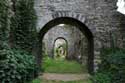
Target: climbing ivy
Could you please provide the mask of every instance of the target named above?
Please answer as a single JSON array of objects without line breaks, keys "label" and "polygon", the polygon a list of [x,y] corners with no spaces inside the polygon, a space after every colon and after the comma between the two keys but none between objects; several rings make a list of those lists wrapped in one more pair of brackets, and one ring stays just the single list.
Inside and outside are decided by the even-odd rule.
[{"label": "climbing ivy", "polygon": [[15,0],[13,6],[14,15],[11,20],[12,24],[11,22],[11,29],[12,39],[11,39],[14,44],[15,49],[16,48],[20,48],[28,51],[31,51],[33,47],[33,45],[36,39],[36,29],[35,31],[36,17],[34,7],[34,0]]},{"label": "climbing ivy", "polygon": [[[9,13],[9,7],[8,0],[0,0],[0,42],[4,42],[7,40],[9,33],[8,35],[9,29],[8,23],[9,21],[9,15],[10,11]],[[1,44],[2,44],[3,43],[1,43]]]},{"label": "climbing ivy", "polygon": [[[23,46],[26,46],[27,48],[25,49],[28,49],[28,48],[27,45],[31,45],[32,42],[34,42],[30,40],[34,38],[35,38],[35,29],[33,28],[35,25],[35,21],[34,10],[32,10],[33,6],[33,0],[13,0],[17,3],[13,5],[13,10],[14,14],[12,14],[12,9],[12,3],[9,2],[12,0],[0,0],[0,83],[26,83],[25,81],[33,80],[31,79],[34,78],[35,75],[37,75],[37,69],[38,69],[36,65],[35,60],[32,54],[21,49],[11,49],[9,45],[9,40],[12,36],[14,40],[12,41],[16,41],[14,43],[14,47],[17,48],[19,48],[15,46],[20,46],[18,47],[23,48]],[[13,32],[13,36],[10,35],[11,32]],[[14,16],[11,18],[12,15]],[[17,42],[22,41],[19,43]],[[14,5],[16,6],[14,8]],[[31,5],[26,5],[29,4]],[[29,50],[31,47],[29,46],[30,47]],[[23,8],[24,7],[26,8]],[[23,11],[24,10],[26,11]]]}]

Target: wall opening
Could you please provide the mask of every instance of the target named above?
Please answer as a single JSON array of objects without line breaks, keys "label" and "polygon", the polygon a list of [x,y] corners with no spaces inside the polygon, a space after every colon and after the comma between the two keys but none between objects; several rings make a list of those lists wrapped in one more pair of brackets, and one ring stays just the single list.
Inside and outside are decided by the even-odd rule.
[{"label": "wall opening", "polygon": [[59,58],[65,59],[68,53],[68,43],[66,39],[62,37],[58,37],[54,42],[53,51],[53,57],[58,59]]},{"label": "wall opening", "polygon": [[[57,25],[61,24],[62,27],[62,24],[66,24],[74,26],[77,26],[80,31],[84,34],[88,41],[88,54],[87,58],[88,56],[87,61],[87,68],[89,73],[93,73],[94,71],[94,46],[93,35],[91,31],[89,30],[87,26],[84,26],[86,25],[76,19],[67,17],[62,17],[54,19],[47,23],[46,24],[40,31],[39,35],[40,43],[41,43],[46,33],[53,27]],[[80,41],[79,42],[80,44]],[[41,46],[42,48],[42,45]]]}]

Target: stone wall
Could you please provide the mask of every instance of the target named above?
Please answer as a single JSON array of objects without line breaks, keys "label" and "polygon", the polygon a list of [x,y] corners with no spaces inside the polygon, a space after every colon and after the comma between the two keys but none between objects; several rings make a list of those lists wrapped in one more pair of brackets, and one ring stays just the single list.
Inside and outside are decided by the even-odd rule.
[{"label": "stone wall", "polygon": [[[113,47],[112,42],[116,43],[114,45],[121,48],[125,47],[125,16],[123,15],[122,15],[115,10],[117,9],[116,4],[117,0],[35,0],[35,7],[34,7],[36,11],[38,18],[37,27],[38,33],[42,28],[42,27],[50,21],[56,18],[61,17],[69,17],[74,18],[85,24],[93,34],[94,38],[94,62],[95,70],[98,68],[97,65],[100,61],[99,62],[100,49],[103,47]],[[84,23],[83,21],[84,19]]]}]

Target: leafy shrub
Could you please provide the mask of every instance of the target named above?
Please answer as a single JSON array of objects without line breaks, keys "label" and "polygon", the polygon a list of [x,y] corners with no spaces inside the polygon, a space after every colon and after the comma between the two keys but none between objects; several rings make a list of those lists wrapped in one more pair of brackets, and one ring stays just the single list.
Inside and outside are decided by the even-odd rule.
[{"label": "leafy shrub", "polygon": [[25,83],[25,82],[30,80],[37,74],[37,70],[35,69],[37,69],[34,58],[31,54],[28,53],[20,50],[17,50],[13,49],[15,50],[7,49],[3,49],[1,50],[0,51],[0,82],[3,83]]},{"label": "leafy shrub", "polygon": [[[12,49],[10,49],[9,45],[8,46],[9,36],[10,36],[10,32],[12,32],[13,33],[13,30],[15,30],[15,27],[17,30],[20,30],[20,28],[22,29],[22,26],[20,26],[20,25],[26,26],[23,28],[23,30],[26,29],[25,31],[25,33],[27,33],[26,35],[25,34],[23,36],[25,36],[31,32],[35,32],[32,29],[28,29],[29,30],[29,33],[26,32],[27,31],[26,27],[28,27],[29,28],[30,27],[31,28],[31,27],[34,27],[32,26],[33,25],[35,26],[35,22],[32,21],[33,23],[29,22],[30,21],[32,20],[30,18],[28,18],[28,16],[32,18],[35,19],[35,17],[33,17],[34,15],[33,13],[31,13],[31,11],[35,12],[32,10],[33,6],[31,7],[31,5],[33,5],[33,0],[31,1],[31,0],[29,0],[30,3],[29,4],[31,4],[30,6],[29,5],[27,6],[25,5],[26,8],[29,8],[29,10],[28,9],[26,11],[30,13],[24,16],[20,17],[22,14],[21,14],[21,10],[18,9],[21,9],[22,8],[22,5],[24,6],[23,4],[27,4],[27,2],[26,2],[27,0],[25,0],[25,1],[24,0],[20,0],[20,1],[24,1],[24,3],[21,2],[20,3],[22,3],[21,7],[18,6],[18,8],[16,7],[17,9],[16,10],[19,10],[18,12],[15,11],[14,13],[15,14],[14,17],[12,18],[12,20],[9,19],[11,18],[11,11],[10,10],[11,10],[11,7],[10,7],[10,1],[14,1],[16,2],[19,1],[19,0],[0,0],[0,83],[25,83],[24,81],[27,81],[34,77],[34,76],[37,73],[37,70],[36,69],[38,68],[36,67],[35,60],[34,60],[34,57],[31,54],[28,53],[20,50],[16,50],[14,49],[12,50]],[[25,40],[27,41],[27,40],[30,40],[31,41],[31,40],[33,41],[32,39],[31,36],[28,35],[28,37],[27,36]],[[27,20],[25,22],[23,20],[21,20],[21,18],[25,17],[25,19],[24,20]],[[18,15],[18,17],[17,17],[17,13],[19,14],[19,11],[20,11],[20,13],[21,15]],[[18,24],[19,26],[16,26],[15,24],[18,22]],[[16,17],[20,19],[16,20],[14,18],[16,18]],[[26,43],[25,45],[27,44],[27,45],[29,45],[30,48],[31,42],[30,45],[29,44],[27,44],[27,42]],[[12,31],[10,31],[10,26]],[[15,35],[14,36],[15,37],[14,40],[16,38]],[[13,6],[16,4],[13,4]],[[28,24],[29,24],[29,27],[28,27]],[[32,14],[33,16],[31,17]],[[27,23],[27,25],[25,23]],[[20,34],[22,34],[21,32]],[[16,42],[16,40],[14,42]],[[21,40],[19,40],[20,42]],[[24,14],[25,12],[23,13]],[[22,23],[19,22],[22,22]],[[34,33],[31,33],[34,34]],[[28,42],[29,43],[29,41]]]},{"label": "leafy shrub", "polygon": [[111,73],[111,77],[112,83],[125,83],[125,50],[123,49],[105,49],[104,51],[103,49],[102,58],[102,63],[100,64],[100,68],[99,72],[105,72],[103,71],[107,72],[110,72]]},{"label": "leafy shrub", "polygon": [[9,0],[0,0],[0,41],[4,41],[8,39],[9,31],[8,22],[10,19],[10,15],[9,8],[10,10],[9,4]]},{"label": "leafy shrub", "polygon": [[111,83],[110,73],[109,75],[106,73],[96,73],[92,78],[92,82],[95,83]]},{"label": "leafy shrub", "polygon": [[15,45],[12,45],[16,48],[24,49],[25,50],[31,52],[33,48],[33,46],[37,39],[36,26],[36,17],[34,7],[34,0],[13,0],[14,4],[13,3],[14,9],[16,11],[13,11],[15,15],[13,15],[13,17],[11,19],[11,26],[10,24],[11,30],[11,37],[12,35],[11,42]]}]

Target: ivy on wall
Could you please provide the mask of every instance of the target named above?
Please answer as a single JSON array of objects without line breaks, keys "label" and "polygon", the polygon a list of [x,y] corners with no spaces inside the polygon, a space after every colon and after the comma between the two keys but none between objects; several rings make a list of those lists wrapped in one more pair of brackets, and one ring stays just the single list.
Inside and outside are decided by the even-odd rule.
[{"label": "ivy on wall", "polygon": [[[9,1],[7,0],[0,0],[0,42],[4,43],[2,42],[4,41],[5,42],[7,39],[9,35],[8,32],[9,32],[9,28],[8,24],[10,17],[9,16],[10,12],[9,11]],[[1,45],[2,45],[2,44],[1,43]]]},{"label": "ivy on wall", "polygon": [[31,51],[33,47],[34,43],[36,39],[36,29],[35,31],[36,17],[34,7],[34,0],[13,0],[13,4],[14,2],[13,7],[14,15],[11,20],[12,24],[11,22],[11,43],[12,41],[14,45],[12,45],[16,48],[20,48],[28,51]]},{"label": "ivy on wall", "polygon": [[[36,19],[34,11],[32,8],[33,8],[33,0],[0,0],[0,83],[29,83],[26,81],[29,81],[33,79],[37,74],[38,73],[38,69],[36,63],[36,62],[32,54],[28,52],[24,51],[21,49],[11,49],[9,43],[9,39],[12,38],[14,42],[14,47],[17,48],[22,48],[25,46],[27,50],[31,49],[32,46],[31,45],[34,39],[36,34],[35,33],[35,29],[33,28],[35,25],[35,19]],[[15,8],[16,8],[16,10],[13,9],[14,13],[12,13],[12,7]],[[12,4],[11,1],[15,1],[16,3],[16,4]],[[15,5],[15,7],[13,6]],[[13,14],[13,18],[12,16]],[[10,35],[11,33],[12,35]],[[30,5],[27,5],[28,4]],[[24,7],[26,8],[23,8]],[[13,31],[13,34],[12,33]],[[17,46],[19,47],[16,47]]]}]

